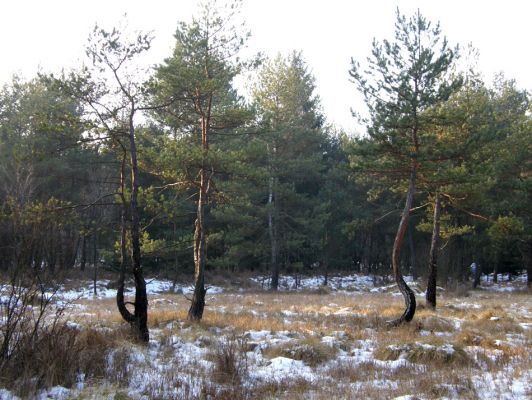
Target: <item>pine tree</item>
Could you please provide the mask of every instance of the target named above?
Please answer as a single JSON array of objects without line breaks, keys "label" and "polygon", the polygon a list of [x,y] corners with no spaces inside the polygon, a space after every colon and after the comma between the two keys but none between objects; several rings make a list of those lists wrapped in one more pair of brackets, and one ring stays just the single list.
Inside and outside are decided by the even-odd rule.
[{"label": "pine tree", "polygon": [[315,93],[315,83],[300,53],[295,52],[286,58],[279,56],[263,65],[253,92],[253,96],[259,117],[259,122],[264,133],[260,137],[265,153],[264,159],[268,177],[268,185],[265,192],[270,256],[271,290],[278,290],[280,267],[281,263],[297,266],[307,265],[320,258],[315,247],[317,234],[312,238],[314,232],[320,229],[317,199],[324,173],[323,148],[326,138],[322,129],[324,121],[320,108],[319,98]]},{"label": "pine tree", "polygon": [[447,75],[457,53],[449,48],[445,39],[441,40],[439,24],[434,27],[418,12],[412,17],[408,19],[397,10],[394,41],[373,42],[372,56],[368,59],[369,65],[367,70],[363,71],[359,63],[353,60],[350,74],[359,91],[364,95],[370,116],[368,134],[372,141],[373,151],[376,158],[369,172],[380,177],[385,176],[389,179],[396,179],[407,187],[404,206],[392,249],[392,264],[395,280],[405,300],[405,312],[397,319],[390,322],[391,326],[412,320],[416,307],[415,295],[405,282],[400,269],[400,253],[414,199],[419,168],[421,168],[423,129],[428,123],[423,111],[447,99],[461,84],[461,79],[451,80],[447,79]]},{"label": "pine tree", "polygon": [[163,113],[159,113],[159,117],[168,128],[178,137],[183,138],[182,144],[187,143],[188,161],[184,167],[183,186],[196,188],[196,219],[194,223],[193,248],[195,270],[194,279],[194,291],[188,315],[189,320],[201,320],[205,304],[205,293],[206,240],[207,230],[206,215],[208,211],[208,206],[214,197],[215,176],[218,160],[224,154],[216,145],[217,137],[244,124],[251,116],[232,86],[232,82],[244,66],[237,56],[248,34],[240,32],[240,28],[232,25],[239,9],[237,2],[218,9],[214,2],[203,4],[199,18],[193,18],[191,23],[180,23],[175,35],[176,43],[172,56],[158,67],[154,85],[156,96],[164,103],[169,104]]}]

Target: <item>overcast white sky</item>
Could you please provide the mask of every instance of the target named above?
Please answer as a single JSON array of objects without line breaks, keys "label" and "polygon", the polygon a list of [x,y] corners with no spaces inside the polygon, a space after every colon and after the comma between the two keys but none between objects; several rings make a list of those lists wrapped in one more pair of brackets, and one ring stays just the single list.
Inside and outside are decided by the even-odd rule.
[{"label": "overcast white sky", "polygon": [[[532,63],[530,19],[532,15],[532,1],[526,0],[483,1],[467,0],[376,0],[366,1],[342,0],[245,0],[243,16],[252,35],[248,44],[250,50],[274,55],[278,52],[287,53],[294,49],[302,51],[317,80],[318,90],[327,118],[348,131],[354,131],[356,124],[350,113],[350,107],[360,108],[361,102],[353,84],[349,82],[348,71],[351,57],[362,61],[369,55],[372,39],[392,38],[396,7],[409,16],[418,9],[432,21],[440,21],[443,33],[448,37],[450,44],[460,43],[463,47],[470,42],[480,51],[479,67],[489,81],[497,71],[503,71],[508,78],[516,78],[519,87],[532,89]],[[97,0],[87,1],[65,0],[8,0],[0,2],[0,82],[7,82],[15,72],[29,78],[36,73],[39,67],[45,72],[78,66],[84,56],[83,49],[89,33],[96,22],[105,27],[113,27],[127,12],[130,28],[153,31],[156,37],[149,57],[155,64],[170,55],[173,44],[173,34],[179,20],[188,20],[195,11],[197,0]]]}]

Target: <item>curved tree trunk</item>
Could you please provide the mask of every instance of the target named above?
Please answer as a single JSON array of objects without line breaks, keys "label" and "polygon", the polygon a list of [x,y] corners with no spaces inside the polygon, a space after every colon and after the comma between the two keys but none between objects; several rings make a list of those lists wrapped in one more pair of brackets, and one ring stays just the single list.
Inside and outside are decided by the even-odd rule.
[{"label": "curved tree trunk", "polygon": [[121,257],[120,273],[119,275],[116,299],[118,310],[124,320],[131,324],[134,322],[134,315],[127,309],[124,297],[125,279],[125,274],[128,262],[127,247],[127,205],[125,197],[125,166],[127,153],[124,149],[121,165],[120,184],[121,210],[121,217],[120,221],[121,231],[120,241]]},{"label": "curved tree trunk", "polygon": [[436,193],[435,198],[434,205],[433,228],[429,259],[429,270],[426,295],[426,301],[428,306],[432,308],[436,308],[436,291],[437,269],[437,255],[440,237],[440,219],[441,203],[439,193]]},{"label": "curved tree trunk", "polygon": [[417,165],[413,162],[410,180],[404,207],[394,242],[392,253],[392,267],[395,280],[404,298],[405,304],[405,311],[399,318],[388,322],[389,326],[397,326],[405,322],[411,321],[415,313],[416,307],[416,302],[415,295],[404,280],[400,268],[400,254],[401,248],[408,225],[410,211],[413,201],[415,189]]},{"label": "curved tree trunk", "polygon": [[[134,127],[133,122],[133,118],[135,110],[133,105],[129,119],[129,135],[128,133],[131,169],[131,197],[128,205],[124,195],[125,191],[125,177],[126,151],[124,147],[124,154],[121,166],[121,180],[120,178],[122,207],[121,214],[121,267],[116,298],[118,310],[125,321],[130,323],[136,335],[142,342],[149,342],[149,332],[147,324],[148,318],[148,302],[146,289],[146,285],[141,264],[140,237],[140,225],[138,207],[138,169]],[[131,219],[130,231],[131,247],[131,261],[135,287],[134,311],[132,313],[127,309],[126,304],[132,304],[124,301],[125,272],[128,257],[127,254],[127,214],[128,208]]]},{"label": "curved tree trunk", "polygon": [[[118,283],[116,299],[119,312],[123,319],[127,322],[131,324],[135,321],[134,315],[127,309],[124,297],[125,281],[125,272],[127,267],[128,261],[126,246],[126,231],[125,220],[122,216],[121,227],[121,260],[120,273]],[[122,214],[126,214],[123,211]]]}]

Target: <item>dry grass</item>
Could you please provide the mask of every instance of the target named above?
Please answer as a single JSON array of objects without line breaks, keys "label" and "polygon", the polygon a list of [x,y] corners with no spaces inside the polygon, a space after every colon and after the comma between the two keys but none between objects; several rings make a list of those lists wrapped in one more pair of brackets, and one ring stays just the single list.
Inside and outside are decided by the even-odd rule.
[{"label": "dry grass", "polygon": [[313,337],[309,337],[302,339],[296,339],[284,344],[267,347],[263,352],[263,355],[268,358],[284,357],[302,361],[307,365],[313,367],[331,360],[335,358],[338,352],[338,349],[322,342],[318,339]]},{"label": "dry grass", "polygon": [[[111,370],[112,374],[109,374],[107,353],[123,342],[127,333],[120,329],[107,333],[92,329],[86,329],[81,331],[62,323],[40,332],[32,342],[19,349],[15,356],[6,361],[2,369],[2,384],[11,389],[20,396],[30,397],[37,393],[39,389],[59,385],[70,387],[74,386],[78,380],[79,374],[83,373],[86,379],[109,379],[114,380],[113,374],[118,373],[119,368]],[[125,370],[126,366],[122,365],[121,370]]]},{"label": "dry grass", "polygon": [[463,348],[454,345],[436,346],[418,343],[399,346],[383,346],[376,349],[374,353],[375,358],[387,361],[396,360],[402,357],[412,363],[429,365],[437,367],[444,365],[450,365],[464,367],[472,365],[472,361]]},{"label": "dry grass", "polygon": [[[115,398],[127,399],[128,389],[141,373],[154,374],[159,377],[148,382],[137,392],[152,399],[187,399],[196,397],[214,399],[292,399],[391,398],[404,395],[413,395],[431,399],[444,397],[466,399],[478,399],[473,377],[487,371],[493,374],[507,372],[509,380],[527,376],[531,368],[531,332],[522,325],[532,322],[530,298],[523,294],[473,293],[468,297],[441,296],[436,311],[420,306],[412,323],[392,329],[387,327],[386,321],[399,315],[403,309],[402,298],[388,294],[358,293],[347,294],[306,292],[302,293],[281,293],[252,292],[209,295],[203,321],[193,324],[185,321],[189,303],[182,294],[163,294],[151,297],[149,319],[152,342],[148,348],[140,347],[127,338],[127,328],[116,311],[114,300],[76,301],[84,310],[73,310],[71,319],[84,326],[74,339],[80,359],[76,368],[83,370],[94,385],[87,385],[80,398],[93,398],[115,394]],[[300,360],[316,374],[312,381],[295,376],[274,380],[250,380],[250,371],[263,365],[255,363],[255,358],[268,360],[280,356]],[[270,343],[251,341],[252,331],[263,332],[279,341]],[[63,373],[47,382],[67,386],[76,383]],[[187,358],[187,346],[194,346],[200,354],[197,359]],[[157,352],[159,363],[154,364],[149,353]],[[144,361],[132,361],[136,354],[143,354]],[[107,389],[98,388],[106,375]],[[330,342],[322,340],[325,336],[335,338]],[[50,353],[50,357],[61,359],[60,355]],[[404,359],[405,363],[393,364],[399,359]]]}]

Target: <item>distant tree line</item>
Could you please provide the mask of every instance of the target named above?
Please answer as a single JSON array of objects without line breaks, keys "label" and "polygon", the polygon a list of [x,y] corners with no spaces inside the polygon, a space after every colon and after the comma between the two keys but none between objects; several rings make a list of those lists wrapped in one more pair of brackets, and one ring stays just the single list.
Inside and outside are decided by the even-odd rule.
[{"label": "distant tree line", "polygon": [[[435,284],[467,280],[471,262],[476,262],[485,273],[528,271],[529,286],[532,259],[531,190],[532,119],[528,93],[500,75],[489,86],[473,71],[457,70],[458,48],[449,48],[439,29],[418,13],[408,19],[397,12],[396,36],[392,41],[375,42],[367,64],[352,61],[349,84],[364,95],[369,111],[366,134],[353,138],[326,122],[312,73],[301,52],[243,61],[238,56],[249,35],[236,22],[238,7],[216,8],[207,4],[191,22],[178,24],[173,54],[147,73],[136,68],[138,59],[150,48],[151,36],[140,34],[130,38],[122,30],[94,28],[87,47],[88,64],[60,76],[42,74],[26,82],[16,77],[0,91],[0,269],[6,273],[15,270],[59,272],[72,269],[105,268],[118,272],[117,305],[124,319],[136,327],[143,341],[148,339],[145,274],[193,274],[195,287],[188,319],[201,320],[205,303],[205,272],[235,274],[243,271],[271,275],[270,289],[278,290],[280,274],[324,274],[324,283],[331,270],[388,276],[392,270],[406,301],[406,312],[397,322],[412,319],[416,301],[401,275],[405,273],[428,280],[427,301],[435,307]],[[233,80],[244,73],[251,85],[251,98],[246,99],[238,93]],[[124,282],[131,273],[135,283],[135,300],[130,304],[124,300]]]}]

